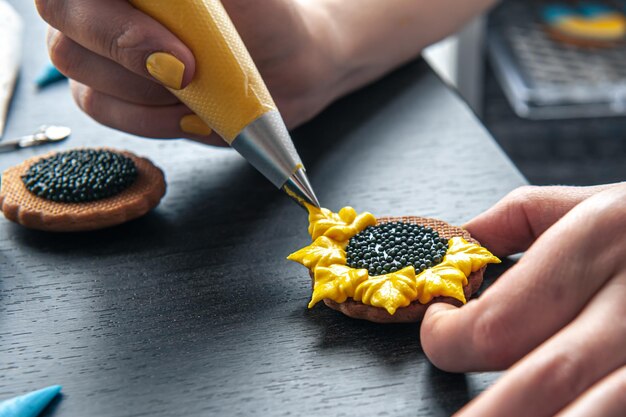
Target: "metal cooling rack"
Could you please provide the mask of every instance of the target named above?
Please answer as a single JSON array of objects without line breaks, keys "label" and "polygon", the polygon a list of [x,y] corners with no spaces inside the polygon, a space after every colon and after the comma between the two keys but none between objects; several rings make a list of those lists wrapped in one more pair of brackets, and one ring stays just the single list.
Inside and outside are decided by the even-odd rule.
[{"label": "metal cooling rack", "polygon": [[626,114],[626,42],[603,48],[578,47],[553,40],[545,30],[533,6],[527,3],[507,2],[496,10],[491,17],[488,38],[488,50],[493,67],[509,101],[519,116],[534,119],[611,116]]}]

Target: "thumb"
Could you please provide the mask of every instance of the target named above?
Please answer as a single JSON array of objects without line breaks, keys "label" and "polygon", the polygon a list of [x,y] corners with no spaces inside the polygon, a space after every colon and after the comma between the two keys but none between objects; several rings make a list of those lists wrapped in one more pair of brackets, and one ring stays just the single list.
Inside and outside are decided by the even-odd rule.
[{"label": "thumb", "polygon": [[547,186],[526,186],[518,188],[510,193],[491,208],[468,222],[464,227],[480,242],[497,256],[505,256],[525,251],[541,234],[578,204],[593,195],[615,185],[615,184],[587,187]]}]

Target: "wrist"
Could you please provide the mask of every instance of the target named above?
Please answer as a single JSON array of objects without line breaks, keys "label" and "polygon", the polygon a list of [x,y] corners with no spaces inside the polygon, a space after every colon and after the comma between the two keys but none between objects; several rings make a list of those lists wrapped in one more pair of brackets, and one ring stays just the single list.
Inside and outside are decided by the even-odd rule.
[{"label": "wrist", "polygon": [[275,97],[280,101],[286,102],[283,116],[290,127],[294,127],[307,121],[316,115],[332,102],[345,93],[341,86],[348,70],[345,63],[350,61],[345,58],[342,43],[342,33],[337,27],[337,20],[332,17],[331,10],[324,1],[297,0],[295,3],[299,9],[305,35],[298,52],[292,61],[293,76],[301,80],[297,83],[302,87],[296,91],[290,91],[289,97]]}]

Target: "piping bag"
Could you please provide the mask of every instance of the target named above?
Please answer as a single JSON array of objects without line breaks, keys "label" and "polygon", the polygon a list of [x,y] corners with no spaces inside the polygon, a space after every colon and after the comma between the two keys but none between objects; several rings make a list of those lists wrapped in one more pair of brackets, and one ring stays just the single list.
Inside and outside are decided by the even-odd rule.
[{"label": "piping bag", "polygon": [[193,80],[182,90],[169,90],[176,96],[278,188],[284,191],[299,204],[307,203],[319,208],[319,203],[307,177],[306,172],[283,120],[257,68],[222,4],[219,0],[130,0],[132,5],[161,23],[190,48],[196,60],[196,70]]}]

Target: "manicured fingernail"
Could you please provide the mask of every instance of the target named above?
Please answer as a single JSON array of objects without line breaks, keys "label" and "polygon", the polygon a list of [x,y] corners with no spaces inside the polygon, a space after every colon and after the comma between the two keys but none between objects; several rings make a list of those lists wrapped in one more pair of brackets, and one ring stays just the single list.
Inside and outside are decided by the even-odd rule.
[{"label": "manicured fingernail", "polygon": [[182,117],[180,121],[180,127],[183,132],[190,134],[201,136],[206,136],[211,135],[212,131],[202,119],[198,116],[194,114],[190,114]]},{"label": "manicured fingernail", "polygon": [[146,67],[151,76],[152,76],[166,86],[170,88],[178,90],[181,89],[182,85],[185,68],[185,64],[171,54],[162,52],[156,52],[149,56],[146,61]]}]

